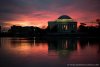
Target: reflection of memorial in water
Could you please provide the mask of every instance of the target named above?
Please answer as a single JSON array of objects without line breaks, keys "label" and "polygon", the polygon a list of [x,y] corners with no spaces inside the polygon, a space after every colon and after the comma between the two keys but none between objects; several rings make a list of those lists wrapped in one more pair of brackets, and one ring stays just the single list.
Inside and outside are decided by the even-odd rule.
[{"label": "reflection of memorial in water", "polygon": [[[14,64],[19,65],[16,63],[22,63],[22,65],[24,64],[32,65],[30,64],[35,65],[33,64],[37,63],[37,66],[34,67],[38,67],[38,62],[39,63],[44,64],[44,65],[50,63],[48,66],[51,65],[58,64],[58,65],[54,67],[66,67],[66,64],[75,63],[90,63],[88,64],[95,63],[93,64],[98,63],[100,62],[100,39],[96,40],[98,39],[90,39],[92,40],[85,38],[84,39],[78,38],[70,38],[56,37],[40,38],[36,39],[38,38],[33,39],[35,38],[16,38],[12,37],[14,38],[1,38],[1,42],[0,55],[1,60],[0,58],[1,63],[4,63],[4,65],[7,65],[10,61],[11,65]],[[13,67],[15,66],[11,66],[9,67]],[[7,61],[6,63],[4,62]],[[3,66],[6,67],[8,66]],[[24,65],[26,66],[28,65]],[[19,67],[18,65],[17,67]]]},{"label": "reflection of memorial in water", "polygon": [[55,39],[57,40],[53,40],[49,41],[48,46],[48,51],[49,55],[58,55],[62,57],[64,57],[65,55],[65,57],[69,55],[70,53],[71,52],[77,49],[77,39]]}]

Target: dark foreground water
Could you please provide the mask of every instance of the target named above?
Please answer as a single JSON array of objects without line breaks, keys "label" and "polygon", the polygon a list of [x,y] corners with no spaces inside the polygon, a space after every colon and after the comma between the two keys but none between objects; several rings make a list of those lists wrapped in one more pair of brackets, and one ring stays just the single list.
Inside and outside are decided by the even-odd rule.
[{"label": "dark foreground water", "polygon": [[90,39],[84,38],[80,39],[74,38],[52,38],[42,39],[38,39],[34,37],[35,38],[0,38],[0,67],[60,67],[75,66],[77,67],[84,66],[82,67],[87,66],[93,67],[94,65],[95,67],[97,66],[99,67],[100,61],[100,40],[98,39]]}]

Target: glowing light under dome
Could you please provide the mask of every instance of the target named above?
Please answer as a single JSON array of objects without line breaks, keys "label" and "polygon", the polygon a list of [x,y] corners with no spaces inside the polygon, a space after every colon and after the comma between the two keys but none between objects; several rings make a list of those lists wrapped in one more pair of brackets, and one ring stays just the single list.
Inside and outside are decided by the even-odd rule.
[{"label": "glowing light under dome", "polygon": [[72,19],[57,19],[56,22],[74,22],[74,20]]}]

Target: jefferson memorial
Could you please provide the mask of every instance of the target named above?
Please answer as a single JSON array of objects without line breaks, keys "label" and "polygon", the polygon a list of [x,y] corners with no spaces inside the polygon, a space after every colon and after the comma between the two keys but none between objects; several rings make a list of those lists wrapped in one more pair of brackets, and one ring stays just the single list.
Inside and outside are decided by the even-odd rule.
[{"label": "jefferson memorial", "polygon": [[51,30],[56,27],[57,29],[57,33],[75,33],[77,30],[77,22],[75,21],[70,17],[66,15],[64,15],[60,16],[57,20],[53,21],[49,21],[48,24],[49,29]]}]

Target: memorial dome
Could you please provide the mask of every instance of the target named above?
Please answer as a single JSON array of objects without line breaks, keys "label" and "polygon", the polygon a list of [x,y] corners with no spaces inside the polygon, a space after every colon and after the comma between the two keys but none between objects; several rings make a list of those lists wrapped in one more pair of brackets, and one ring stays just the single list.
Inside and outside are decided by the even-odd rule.
[{"label": "memorial dome", "polygon": [[66,15],[63,15],[61,16],[55,21],[60,22],[74,22],[74,20],[70,17]]},{"label": "memorial dome", "polygon": [[66,15],[63,15],[58,18],[59,19],[72,19],[72,18]]}]

